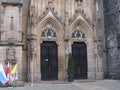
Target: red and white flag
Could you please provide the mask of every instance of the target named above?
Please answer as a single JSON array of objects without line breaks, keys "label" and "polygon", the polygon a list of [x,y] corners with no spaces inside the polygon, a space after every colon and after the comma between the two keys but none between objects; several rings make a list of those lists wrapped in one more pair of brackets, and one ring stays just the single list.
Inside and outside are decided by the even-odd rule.
[{"label": "red and white flag", "polygon": [[10,66],[8,61],[8,65],[6,71],[6,76],[9,81],[10,78]]}]

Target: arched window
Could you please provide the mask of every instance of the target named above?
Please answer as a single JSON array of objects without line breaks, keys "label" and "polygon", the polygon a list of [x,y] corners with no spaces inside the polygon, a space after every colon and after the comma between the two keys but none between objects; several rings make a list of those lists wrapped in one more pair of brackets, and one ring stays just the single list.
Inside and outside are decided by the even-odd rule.
[{"label": "arched window", "polygon": [[49,38],[50,37],[55,37],[53,38],[57,37],[57,35],[53,27],[51,26],[53,25],[47,25],[45,29],[42,31],[41,36],[41,37],[45,37]]},{"label": "arched window", "polygon": [[82,39],[80,38],[85,38],[85,34],[79,30],[75,30],[72,34],[72,38],[77,38]]}]

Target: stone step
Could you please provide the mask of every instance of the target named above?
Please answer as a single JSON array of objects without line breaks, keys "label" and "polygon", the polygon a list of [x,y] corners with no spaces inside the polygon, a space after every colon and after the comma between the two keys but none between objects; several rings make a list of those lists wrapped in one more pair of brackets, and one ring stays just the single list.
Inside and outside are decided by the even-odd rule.
[{"label": "stone step", "polygon": [[79,80],[74,80],[74,82],[81,83],[91,82],[95,82],[95,80],[86,79],[83,79]]},{"label": "stone step", "polygon": [[24,82],[23,81],[15,80],[12,85],[14,87],[23,87],[24,86]]}]

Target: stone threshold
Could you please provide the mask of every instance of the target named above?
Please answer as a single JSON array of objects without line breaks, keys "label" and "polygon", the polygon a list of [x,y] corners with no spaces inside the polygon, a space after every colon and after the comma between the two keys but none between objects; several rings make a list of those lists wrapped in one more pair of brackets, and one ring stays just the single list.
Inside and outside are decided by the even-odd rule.
[{"label": "stone threshold", "polygon": [[86,83],[91,82],[95,82],[97,80],[89,79],[81,79],[79,80],[74,80],[74,82],[81,83]]}]

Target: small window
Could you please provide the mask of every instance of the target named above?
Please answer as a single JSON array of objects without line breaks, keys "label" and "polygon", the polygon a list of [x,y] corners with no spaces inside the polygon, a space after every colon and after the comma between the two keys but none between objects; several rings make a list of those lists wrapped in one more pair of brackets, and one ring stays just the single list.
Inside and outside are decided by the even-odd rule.
[{"label": "small window", "polygon": [[57,37],[57,35],[53,28],[53,26],[52,28],[49,24],[47,28],[46,26],[46,29],[42,31],[41,36],[42,37]]},{"label": "small window", "polygon": [[75,30],[72,34],[72,38],[85,38],[85,34],[79,30]]}]

